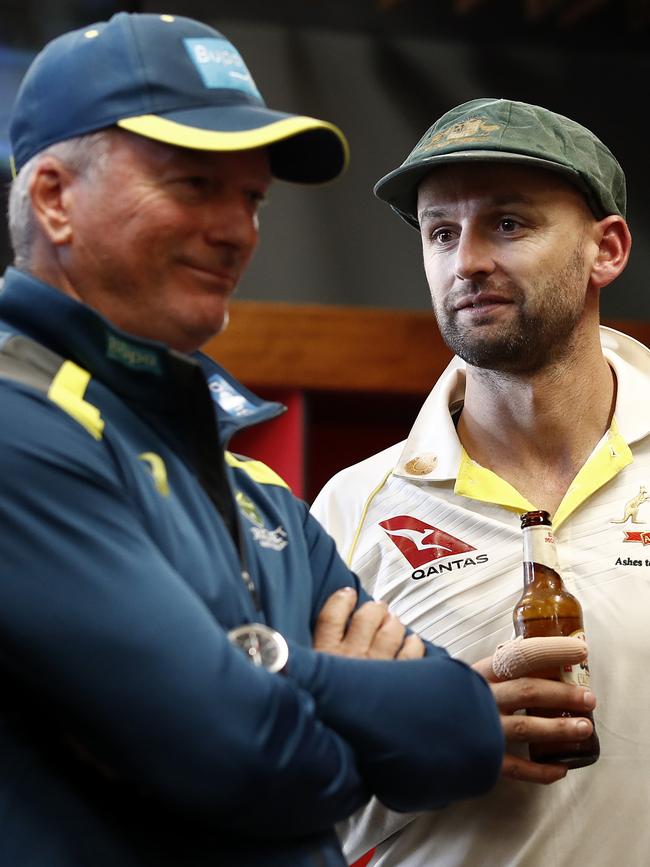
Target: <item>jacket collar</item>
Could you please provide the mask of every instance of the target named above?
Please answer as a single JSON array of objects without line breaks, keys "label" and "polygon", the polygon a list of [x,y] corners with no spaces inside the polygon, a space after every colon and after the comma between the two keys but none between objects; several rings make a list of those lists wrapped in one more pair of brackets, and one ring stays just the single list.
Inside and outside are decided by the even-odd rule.
[{"label": "jacket collar", "polygon": [[89,371],[95,378],[126,400],[153,410],[172,413],[180,410],[178,395],[197,381],[197,370],[202,371],[218,418],[221,437],[225,442],[238,430],[277,416],[285,410],[281,404],[266,401],[254,395],[212,359],[200,352],[188,355],[171,350],[161,343],[140,338],[119,329],[90,307],[75,300],[29,274],[10,267],[6,272],[0,295],[0,329],[22,333]]}]

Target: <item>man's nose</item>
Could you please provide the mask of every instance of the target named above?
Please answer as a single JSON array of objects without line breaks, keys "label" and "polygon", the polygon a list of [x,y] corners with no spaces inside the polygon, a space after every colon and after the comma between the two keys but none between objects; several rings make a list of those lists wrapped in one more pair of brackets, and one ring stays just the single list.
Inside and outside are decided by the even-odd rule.
[{"label": "man's nose", "polygon": [[461,280],[471,280],[481,276],[489,275],[494,271],[495,267],[493,246],[481,231],[469,228],[462,231],[455,251],[455,273],[457,278]]},{"label": "man's nose", "polygon": [[226,198],[222,197],[210,205],[206,218],[206,235],[209,242],[214,245],[227,245],[244,253],[252,252],[258,242],[258,220],[257,213],[247,198],[236,196],[230,196]]}]

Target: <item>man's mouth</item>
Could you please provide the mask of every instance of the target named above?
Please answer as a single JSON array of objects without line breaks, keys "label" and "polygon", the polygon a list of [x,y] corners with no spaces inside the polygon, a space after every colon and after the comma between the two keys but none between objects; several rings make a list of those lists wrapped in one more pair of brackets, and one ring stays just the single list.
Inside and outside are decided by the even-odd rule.
[{"label": "man's mouth", "polygon": [[480,293],[471,295],[464,296],[455,303],[454,308],[456,311],[469,310],[474,310],[485,311],[506,305],[513,304],[512,299],[493,293]]},{"label": "man's mouth", "polygon": [[204,280],[227,286],[234,289],[237,283],[238,277],[238,273],[237,269],[221,268],[215,268],[194,262],[185,261],[183,264]]}]

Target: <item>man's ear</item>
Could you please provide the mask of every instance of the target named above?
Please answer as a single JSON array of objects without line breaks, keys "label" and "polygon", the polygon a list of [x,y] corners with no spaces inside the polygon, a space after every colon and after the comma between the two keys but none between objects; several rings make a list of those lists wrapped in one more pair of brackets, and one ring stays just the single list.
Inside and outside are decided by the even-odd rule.
[{"label": "man's ear", "polygon": [[52,245],[60,246],[68,243],[73,235],[68,210],[68,190],[75,174],[55,157],[45,155],[36,165],[29,185],[29,189],[34,217],[43,234]]},{"label": "man's ear", "polygon": [[598,289],[602,289],[618,277],[626,267],[629,257],[632,243],[629,229],[624,219],[617,215],[611,215],[601,220],[597,225],[597,237],[598,251],[592,266],[590,277],[590,284]]}]

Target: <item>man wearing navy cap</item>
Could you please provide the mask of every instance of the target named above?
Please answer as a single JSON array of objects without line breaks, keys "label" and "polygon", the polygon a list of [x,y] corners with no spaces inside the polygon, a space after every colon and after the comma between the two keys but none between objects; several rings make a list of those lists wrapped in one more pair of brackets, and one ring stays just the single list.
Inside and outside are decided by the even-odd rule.
[{"label": "man wearing navy cap", "polygon": [[231,433],[282,411],[252,395],[197,349],[223,327],[229,299],[258,242],[258,209],[273,177],[314,183],[337,177],[347,161],[342,133],[327,122],[268,110],[236,49],[217,31],[184,17],[123,14],[53,40],[34,61],[19,91],[10,124],[14,169],[9,211],[16,266],[7,270],[0,299],[0,564],[0,664],[2,671],[0,746],[0,863],[12,867],[191,867],[201,865],[344,865],[333,826],[374,795],[396,810],[426,809],[483,793],[495,783],[503,757],[503,732],[490,690],[479,674],[406,631],[381,603],[370,601],[334,550],[333,542],[272,470],[224,450]]}]

